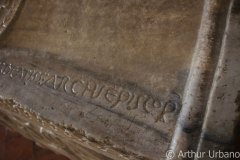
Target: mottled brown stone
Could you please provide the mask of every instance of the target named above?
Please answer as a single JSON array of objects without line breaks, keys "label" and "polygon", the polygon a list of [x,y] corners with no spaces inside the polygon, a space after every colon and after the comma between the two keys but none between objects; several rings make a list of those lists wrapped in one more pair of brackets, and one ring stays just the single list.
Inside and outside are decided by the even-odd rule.
[{"label": "mottled brown stone", "polygon": [[[234,130],[238,117],[234,110],[237,106],[234,102],[237,92],[233,89],[238,83],[229,81],[229,77],[238,73],[238,59],[237,55],[238,47],[238,41],[231,47],[232,39],[226,36],[225,32],[237,37],[236,20],[238,16],[236,12],[232,13],[232,7],[237,5],[237,2],[225,0],[130,0],[126,1],[120,0],[44,0],[38,1],[26,0],[22,3],[18,0],[7,0],[3,2],[13,7],[1,7],[0,14],[0,20],[10,17],[5,29],[0,30],[0,104],[1,122],[11,128],[42,145],[67,156],[72,159],[147,159],[156,160],[169,158],[165,155],[167,150],[171,149],[175,152],[191,150],[199,151],[204,150],[205,138],[214,139],[214,146],[221,140],[230,144],[235,134]],[[227,82],[231,88],[224,90],[219,89]],[[232,71],[227,70],[227,66],[223,68],[225,56],[228,65]],[[232,98],[224,99],[226,93],[233,94]],[[232,116],[232,120],[224,116],[225,112]],[[218,145],[225,149],[227,145]],[[224,76],[222,80],[216,76]],[[226,108],[229,101],[231,106]],[[10,10],[15,11],[7,15]],[[221,138],[214,138],[215,134]],[[207,146],[212,147],[207,141]],[[216,123],[220,114],[220,120]]]}]

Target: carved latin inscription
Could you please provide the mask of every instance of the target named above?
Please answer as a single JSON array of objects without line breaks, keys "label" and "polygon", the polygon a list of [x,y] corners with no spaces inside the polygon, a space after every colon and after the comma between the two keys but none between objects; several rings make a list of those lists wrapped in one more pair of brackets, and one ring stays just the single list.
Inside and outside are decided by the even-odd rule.
[{"label": "carved latin inscription", "polygon": [[149,116],[153,118],[154,122],[168,122],[173,116],[175,120],[180,109],[179,96],[175,94],[167,100],[161,100],[143,92],[138,91],[131,91],[128,89],[123,88],[116,85],[107,83],[96,79],[92,77],[87,77],[81,74],[81,78],[75,79],[73,77],[54,74],[43,72],[37,70],[24,68],[24,67],[13,65],[9,63],[4,62],[0,62],[0,74],[4,76],[8,76],[9,78],[22,81],[26,85],[29,83],[37,85],[41,87],[46,87],[69,95],[75,97],[77,97],[92,104],[100,105],[108,108],[115,111],[123,113],[129,112],[138,113],[136,116],[141,115]]}]

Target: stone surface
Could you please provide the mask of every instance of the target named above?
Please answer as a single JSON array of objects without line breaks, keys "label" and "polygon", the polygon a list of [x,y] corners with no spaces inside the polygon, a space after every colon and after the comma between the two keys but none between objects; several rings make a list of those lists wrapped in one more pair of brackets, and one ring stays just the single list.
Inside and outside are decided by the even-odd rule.
[{"label": "stone surface", "polygon": [[12,21],[16,13],[18,8],[19,8],[21,1],[22,0],[1,0],[0,3],[0,34],[5,31],[5,30],[8,26],[11,21]]},{"label": "stone surface", "polygon": [[232,7],[229,13],[227,21],[227,25],[224,36],[223,40],[223,44],[221,48],[221,52],[210,95],[206,116],[203,127],[202,136],[201,134],[202,139],[199,145],[199,150],[204,151],[209,150],[213,148],[217,150],[219,149],[228,148],[228,150],[234,150],[239,151],[239,120],[240,94],[239,90],[240,82],[239,76],[240,70],[240,57],[239,53],[240,49],[240,44],[239,40],[240,38],[239,29],[240,13],[239,8],[240,4],[239,1],[235,1],[232,5]]},{"label": "stone surface", "polygon": [[[67,156],[72,159],[148,159],[157,160],[166,158],[165,153],[169,148],[176,152],[189,149],[198,150],[206,130],[212,133],[208,126],[213,127],[214,116],[218,117],[217,112],[209,118],[209,110],[214,110],[215,107],[211,107],[211,102],[215,103],[213,97],[209,96],[214,94],[214,85],[220,85],[239,70],[229,72],[222,82],[217,82],[216,77],[219,71],[215,69],[222,66],[223,44],[224,35],[233,1],[223,0],[180,0],[176,1],[170,0],[103,0],[99,1],[89,0],[45,0],[37,1],[25,0],[21,5],[12,22],[1,35],[0,42],[0,90],[1,122],[11,128],[42,145]],[[213,129],[216,134],[227,141],[233,137],[234,123],[229,123],[229,137],[221,135],[222,130]],[[232,68],[236,68],[238,60],[234,55],[228,59],[236,59],[234,63],[230,62]],[[232,120],[238,119],[234,112],[235,105],[229,113],[234,115]],[[232,92],[236,96],[235,90],[230,89],[225,93]],[[219,124],[225,128],[221,123],[224,119],[223,114]],[[226,103],[221,108],[226,109]],[[237,54],[237,47],[233,46]],[[7,2],[20,2],[12,0]]]}]

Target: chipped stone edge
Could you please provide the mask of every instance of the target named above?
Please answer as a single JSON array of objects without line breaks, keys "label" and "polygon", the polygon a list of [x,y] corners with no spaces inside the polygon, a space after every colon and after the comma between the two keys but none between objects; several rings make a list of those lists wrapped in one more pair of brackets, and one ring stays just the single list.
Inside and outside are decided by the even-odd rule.
[{"label": "chipped stone edge", "polygon": [[[0,115],[4,115],[7,119],[13,122],[13,124],[11,124],[7,121],[3,119],[3,116],[0,116],[0,123],[4,123],[4,125],[20,133],[24,136],[37,142],[38,145],[43,146],[52,150],[58,153],[62,153],[68,157],[72,159],[78,159],[83,157],[76,155],[72,155],[69,153],[76,153],[80,152],[85,149],[89,151],[91,150],[95,152],[100,155],[103,155],[110,158],[118,160],[124,160],[122,159],[131,160],[150,160],[147,158],[125,150],[125,149],[118,146],[107,140],[97,140],[89,135],[82,129],[76,129],[71,126],[67,126],[63,124],[56,124],[51,122],[44,118],[39,114],[31,110],[30,110],[23,106],[21,104],[10,98],[7,98],[0,96]],[[40,135],[44,133],[45,137],[44,138],[48,137],[53,143],[46,144],[33,137]],[[36,131],[30,131],[33,127],[38,128],[38,132]],[[66,151],[66,146],[71,150],[76,150],[75,152],[71,151]],[[65,141],[59,138],[62,136],[67,139]],[[71,149],[70,145],[78,146],[80,147],[72,148]],[[85,154],[89,154],[90,157],[92,152],[85,152]],[[98,158],[93,156],[92,159],[101,160]],[[31,122],[35,122],[32,125]]]}]

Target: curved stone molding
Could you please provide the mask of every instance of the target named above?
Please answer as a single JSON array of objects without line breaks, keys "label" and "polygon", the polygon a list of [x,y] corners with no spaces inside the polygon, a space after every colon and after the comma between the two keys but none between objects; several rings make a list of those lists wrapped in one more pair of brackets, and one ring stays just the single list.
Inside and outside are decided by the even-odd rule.
[{"label": "curved stone molding", "polygon": [[5,30],[9,24],[12,20],[14,16],[16,13],[16,12],[20,5],[21,1],[22,0],[1,0],[0,3],[0,34],[2,34]]}]

